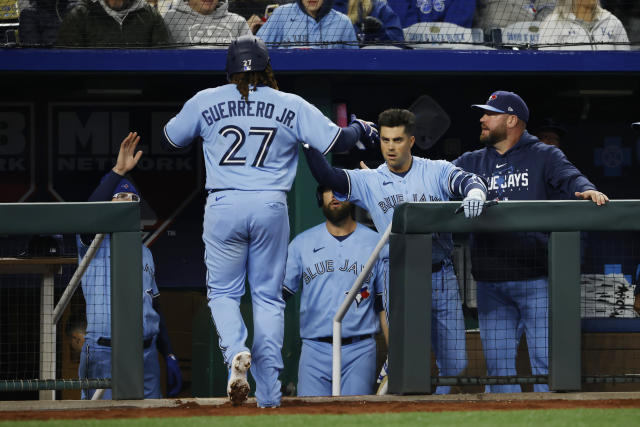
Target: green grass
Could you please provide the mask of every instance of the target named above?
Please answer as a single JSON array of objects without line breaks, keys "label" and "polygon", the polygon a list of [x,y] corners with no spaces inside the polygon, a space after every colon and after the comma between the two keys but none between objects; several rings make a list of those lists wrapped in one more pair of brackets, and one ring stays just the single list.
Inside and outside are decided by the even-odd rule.
[{"label": "green grass", "polygon": [[279,415],[207,417],[118,419],[106,420],[66,420],[44,421],[10,421],[0,422],[0,427],[14,426],[19,427],[178,427],[209,427],[224,426],[235,427],[322,427],[326,426],[345,427],[350,426],[365,427],[382,426],[387,427],[438,426],[455,427],[468,425],[474,427],[489,426],[493,427],[534,426],[599,426],[637,426],[640,419],[640,409],[573,409],[571,410],[528,410],[506,411],[429,412],[367,414],[347,415]]}]

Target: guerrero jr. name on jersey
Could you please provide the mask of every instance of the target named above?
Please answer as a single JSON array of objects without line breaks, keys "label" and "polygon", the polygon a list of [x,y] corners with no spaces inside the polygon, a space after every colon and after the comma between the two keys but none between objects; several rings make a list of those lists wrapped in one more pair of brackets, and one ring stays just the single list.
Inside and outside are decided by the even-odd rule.
[{"label": "guerrero jr. name on jersey", "polygon": [[[303,276],[304,284],[309,284],[314,279],[327,273],[331,273],[335,272],[334,261],[335,260],[327,259],[314,264],[313,266],[303,266]],[[357,261],[351,261],[347,258],[344,263],[337,267],[337,270],[343,272],[351,272],[357,277],[359,273],[363,271],[364,265],[359,266]],[[373,275],[373,271],[371,271],[364,280],[364,283],[369,283]]]},{"label": "guerrero jr. name on jersey", "polygon": [[389,210],[393,210],[395,206],[405,202],[425,202],[429,201],[436,202],[442,201],[442,199],[436,196],[429,195],[428,198],[423,192],[421,195],[417,193],[413,193],[406,201],[404,194],[398,194],[385,197],[377,203],[382,212],[386,214]]},{"label": "guerrero jr. name on jersey", "polygon": [[275,120],[290,128],[293,128],[292,122],[295,118],[296,114],[287,108],[281,110],[271,103],[267,103],[262,101],[248,101],[242,100],[234,101],[221,102],[211,106],[200,113],[209,127],[221,119],[233,117],[260,117],[270,119],[275,118]]}]

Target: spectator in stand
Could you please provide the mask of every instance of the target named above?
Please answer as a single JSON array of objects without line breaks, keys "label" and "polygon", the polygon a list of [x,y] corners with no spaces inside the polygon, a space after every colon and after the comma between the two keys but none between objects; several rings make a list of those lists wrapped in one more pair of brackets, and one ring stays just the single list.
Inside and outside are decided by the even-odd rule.
[{"label": "spectator in stand", "polygon": [[159,13],[144,0],[86,0],[74,7],[64,19],[60,27],[56,44],[62,47],[151,47],[171,44],[171,40],[168,29]]},{"label": "spectator in stand", "polygon": [[482,28],[487,32],[495,28],[504,28],[517,22],[542,21],[552,12],[555,4],[555,0],[477,0],[477,8],[474,20],[473,26]]},{"label": "spectator in stand", "polygon": [[303,47],[326,48],[346,48],[357,49],[358,45],[355,32],[352,24],[348,17],[342,13],[332,9],[333,0],[297,0],[296,3],[285,4],[277,8],[256,34],[272,47],[287,48]]},{"label": "spectator in stand", "polygon": [[388,4],[396,13],[400,19],[403,28],[422,22],[444,22],[453,23],[463,27],[471,28],[476,6],[476,0],[388,0]]},{"label": "spectator in stand", "polygon": [[397,15],[385,0],[334,0],[333,9],[338,11],[347,15],[353,24],[357,36],[360,41],[364,43],[373,42],[396,41],[400,42],[404,41],[404,37],[400,20]]},{"label": "spectator in stand", "polygon": [[20,41],[22,45],[33,46],[50,46],[54,44],[56,40],[59,27],[63,19],[66,15],[76,4],[78,0],[32,0],[25,9],[21,10],[19,18],[19,31]]},{"label": "spectator in stand", "polygon": [[283,0],[229,0],[229,11],[237,14],[246,19],[250,29],[253,34],[256,34],[259,29],[279,4],[289,3],[291,1]]},{"label": "spectator in stand", "polygon": [[629,40],[622,24],[618,18],[600,6],[599,0],[558,0],[553,12],[543,22],[540,28],[540,45],[552,45],[540,49],[567,50],[630,50]]},{"label": "spectator in stand", "polygon": [[216,44],[226,48],[233,40],[242,35],[251,33],[246,20],[238,14],[228,12],[228,4],[226,0],[175,0],[171,8],[164,17],[165,22],[171,33],[174,42],[178,43],[201,44]]}]

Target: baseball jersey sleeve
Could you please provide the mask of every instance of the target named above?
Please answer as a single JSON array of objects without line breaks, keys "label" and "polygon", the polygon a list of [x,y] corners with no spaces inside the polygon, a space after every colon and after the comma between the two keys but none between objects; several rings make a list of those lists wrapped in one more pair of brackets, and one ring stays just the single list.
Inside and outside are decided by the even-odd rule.
[{"label": "baseball jersey sleeve", "polygon": [[367,192],[367,178],[372,176],[372,170],[362,170],[354,169],[352,170],[344,170],[348,180],[348,189],[346,194],[335,194],[337,199],[341,201],[349,201],[357,204],[362,207],[364,205]]},{"label": "baseball jersey sleeve", "polygon": [[319,151],[324,155],[328,153],[336,142],[341,132],[340,128],[332,122],[315,106],[300,98],[301,104],[298,113],[297,128],[297,132],[299,140],[308,144]]},{"label": "baseball jersey sleeve", "polygon": [[164,135],[168,143],[175,148],[183,148],[191,144],[195,137],[200,136],[200,113],[196,95],[186,102],[180,112],[165,125],[164,131]]},{"label": "baseball jersey sleeve", "polygon": [[301,282],[302,272],[302,264],[300,260],[298,248],[298,240],[294,239],[289,245],[288,250],[288,254],[284,281],[283,286],[283,292],[293,295],[298,291]]},{"label": "baseball jersey sleeve", "polygon": [[384,283],[385,279],[384,274],[385,276],[384,262],[382,257],[378,257],[378,259],[374,267],[375,268],[374,275],[374,289],[375,295],[383,295],[384,291]]},{"label": "baseball jersey sleeve", "polygon": [[159,289],[158,289],[155,277],[155,265],[153,257],[150,251],[149,252],[149,257],[153,274],[151,274],[151,290],[152,294],[151,295],[153,299],[157,298],[160,294]]},{"label": "baseball jersey sleeve", "polygon": [[435,161],[438,166],[439,170],[438,178],[438,182],[441,188],[442,193],[448,195],[448,198],[454,198],[457,196],[456,189],[454,185],[454,181],[457,175],[460,170],[451,163],[443,160]]}]

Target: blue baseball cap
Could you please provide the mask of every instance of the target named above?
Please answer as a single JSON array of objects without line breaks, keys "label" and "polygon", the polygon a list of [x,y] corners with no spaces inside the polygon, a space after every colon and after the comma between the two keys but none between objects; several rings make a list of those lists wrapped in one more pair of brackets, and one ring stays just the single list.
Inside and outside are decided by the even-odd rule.
[{"label": "blue baseball cap", "polygon": [[135,194],[139,196],[138,192],[131,182],[127,179],[126,178],[122,178],[118,184],[114,191],[114,195],[118,193],[131,193]]},{"label": "blue baseball cap", "polygon": [[[129,179],[122,177],[118,184],[114,190],[113,194],[121,193],[125,192],[128,193],[132,193],[140,196],[139,193]],[[106,173],[101,179],[100,183],[104,182],[104,180],[108,177],[110,173]]]},{"label": "blue baseball cap", "polygon": [[631,123],[633,124],[631,125],[634,130],[640,131],[640,122],[633,122],[635,123]]},{"label": "blue baseball cap", "polygon": [[529,110],[526,104],[519,95],[512,92],[504,91],[497,91],[491,94],[486,104],[474,104],[472,107],[504,114],[513,114],[526,123],[529,118]]}]

